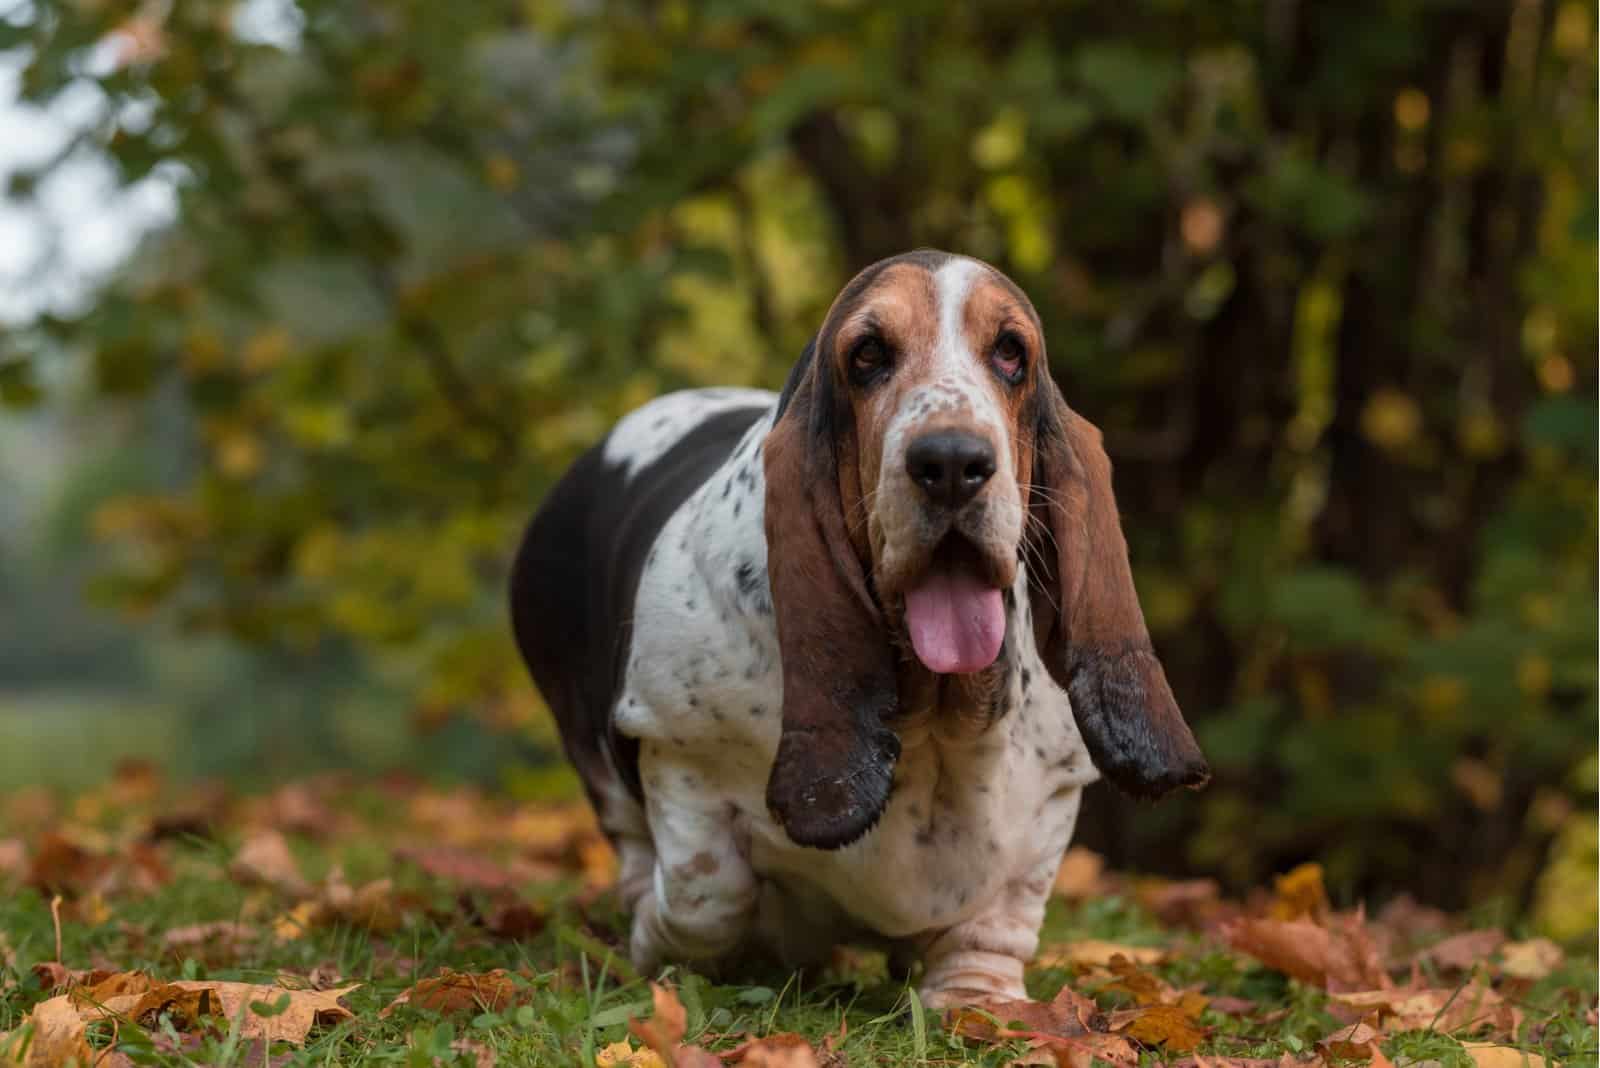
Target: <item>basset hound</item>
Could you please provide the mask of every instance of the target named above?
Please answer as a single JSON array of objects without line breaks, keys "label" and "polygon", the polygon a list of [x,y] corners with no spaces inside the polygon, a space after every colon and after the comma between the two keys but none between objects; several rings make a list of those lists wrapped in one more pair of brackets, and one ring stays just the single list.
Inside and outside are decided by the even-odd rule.
[{"label": "basset hound", "polygon": [[697,389],[663,396],[628,415],[551,490],[523,538],[511,578],[515,637],[620,859],[620,894],[632,914],[630,954],[641,970],[672,962],[711,963],[755,947],[796,966],[819,961],[839,941],[875,939],[906,965],[921,957],[924,1001],[941,1006],[987,995],[1020,998],[1055,874],[1073,831],[1083,787],[1101,776],[1143,798],[1205,783],[1209,771],[1154,655],[1134,587],[1099,431],[1068,407],[1049,372],[1040,321],[1028,298],[998,270],[970,258],[921,250],[876,263],[847,283],[778,395],[750,389]]}]

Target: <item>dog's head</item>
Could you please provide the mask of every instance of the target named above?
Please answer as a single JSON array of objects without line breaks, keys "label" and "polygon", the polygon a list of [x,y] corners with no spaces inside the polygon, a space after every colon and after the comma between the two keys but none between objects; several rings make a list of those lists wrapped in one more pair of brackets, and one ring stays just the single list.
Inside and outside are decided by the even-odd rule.
[{"label": "dog's head", "polygon": [[1021,560],[1027,564],[1036,642],[1052,676],[1068,692],[1079,729],[1098,768],[1120,788],[1144,797],[1204,782],[1208,771],[1153,653],[1137,601],[1099,432],[1068,407],[1049,373],[1042,328],[1030,301],[1008,278],[978,260],[917,251],[880,262],[857,275],[836,298],[819,332],[790,375],[765,450],[769,564],[783,666],[783,733],[768,788],[768,802],[797,843],[835,849],[869,831],[887,802],[899,743],[889,724],[897,708],[896,648],[907,647],[924,670],[939,675],[991,672],[1006,640],[1007,598]]}]

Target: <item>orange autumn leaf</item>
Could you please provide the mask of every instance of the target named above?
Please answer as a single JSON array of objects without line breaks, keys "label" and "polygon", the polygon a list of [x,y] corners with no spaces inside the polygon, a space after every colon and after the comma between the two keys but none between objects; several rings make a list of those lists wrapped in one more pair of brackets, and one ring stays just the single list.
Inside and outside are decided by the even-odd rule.
[{"label": "orange autumn leaf", "polygon": [[1330,918],[1327,927],[1304,919],[1287,921],[1258,918],[1242,918],[1223,925],[1222,936],[1234,949],[1254,957],[1267,966],[1308,984],[1333,989],[1373,989],[1389,984],[1375,942],[1365,928],[1364,917],[1359,912],[1353,916]]},{"label": "orange autumn leaf", "polygon": [[532,996],[526,977],[500,968],[487,973],[470,973],[458,972],[445,968],[438,975],[420,981],[400,994],[379,1013],[380,1018],[386,1018],[403,1005],[448,1015],[453,1014],[492,1012],[514,1005],[526,1003]]},{"label": "orange autumn leaf", "polygon": [[284,836],[276,830],[263,830],[255,833],[245,840],[229,865],[229,875],[241,884],[266,886],[292,896],[304,896],[310,892],[310,887],[302,874]]},{"label": "orange autumn leaf", "polygon": [[1156,1004],[1110,1014],[1108,1021],[1109,1030],[1127,1035],[1147,1046],[1160,1046],[1174,1052],[1188,1052],[1198,1047],[1207,1034],[1207,1030],[1196,1025],[1194,1018],[1179,1005]]},{"label": "orange autumn leaf", "polygon": [[1363,1022],[1356,1022],[1338,1030],[1326,1037],[1317,1045],[1330,1055],[1344,1059],[1364,1059],[1370,1046],[1376,1042],[1379,1036],[1374,1028]]},{"label": "orange autumn leaf", "polygon": [[804,1036],[793,1033],[779,1033],[745,1043],[721,1056],[722,1063],[733,1065],[739,1065],[743,1068],[820,1068],[820,1062],[813,1046]]},{"label": "orange autumn leaf", "polygon": [[1082,940],[1048,946],[1040,950],[1034,962],[1037,967],[1105,967],[1114,959],[1120,957],[1137,964],[1157,964],[1166,958],[1166,952],[1156,947],[1133,946],[1101,940]]}]

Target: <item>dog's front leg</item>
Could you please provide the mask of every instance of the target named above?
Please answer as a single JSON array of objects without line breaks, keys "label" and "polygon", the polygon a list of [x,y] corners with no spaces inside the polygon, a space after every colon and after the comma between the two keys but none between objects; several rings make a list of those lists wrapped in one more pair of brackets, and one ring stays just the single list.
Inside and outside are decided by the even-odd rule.
[{"label": "dog's front leg", "polygon": [[733,806],[718,796],[703,768],[672,758],[648,741],[641,752],[641,769],[646,787],[648,818],[656,855],[651,888],[639,898],[632,924],[630,956],[641,972],[652,973],[668,962],[709,961],[729,955],[744,942],[754,923],[758,898],[758,883],[737,837]]},{"label": "dog's front leg", "polygon": [[1019,1000],[1027,997],[1023,981],[1025,964],[1033,958],[1038,946],[1038,934],[1062,854],[1054,851],[1023,877],[1008,884],[991,907],[967,920],[921,938],[925,971],[918,992],[929,1007],[945,1008],[991,997]]}]

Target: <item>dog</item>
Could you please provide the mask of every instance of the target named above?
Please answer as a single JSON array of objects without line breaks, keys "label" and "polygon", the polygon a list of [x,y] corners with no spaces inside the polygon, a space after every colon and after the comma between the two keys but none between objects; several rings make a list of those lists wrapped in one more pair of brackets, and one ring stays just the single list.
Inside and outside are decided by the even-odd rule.
[{"label": "dog", "polygon": [[1041,322],[1026,295],[999,270],[973,259],[924,249],[875,263],[845,285],[779,393],[710,388],[668,394],[627,415],[554,486],[526,531],[513,566],[510,594],[515,639],[620,859],[619,894],[632,915],[630,957],[645,972],[669,962],[712,964],[756,948],[797,966],[820,962],[841,940],[877,940],[900,962],[923,962],[919,993],[930,1006],[1025,996],[1023,978],[1085,786],[1102,776],[1140,798],[1204,784],[1210,773],[1153,652],[1135,591],[1099,431],[1069,408],[1050,374]]}]

